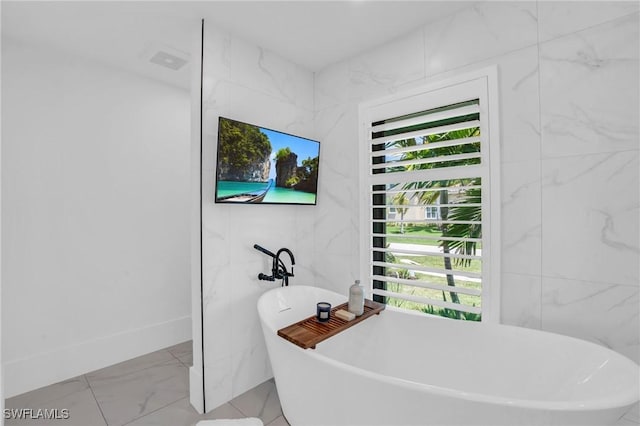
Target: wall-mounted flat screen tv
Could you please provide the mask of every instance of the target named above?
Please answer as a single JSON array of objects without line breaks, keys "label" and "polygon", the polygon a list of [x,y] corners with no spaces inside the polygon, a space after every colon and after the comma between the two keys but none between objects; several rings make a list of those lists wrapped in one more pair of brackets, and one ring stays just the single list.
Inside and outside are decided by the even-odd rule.
[{"label": "wall-mounted flat screen tv", "polygon": [[286,204],[315,205],[317,201],[318,171],[319,163],[319,142],[305,138],[226,118],[219,116],[215,197],[215,203],[254,204]]}]

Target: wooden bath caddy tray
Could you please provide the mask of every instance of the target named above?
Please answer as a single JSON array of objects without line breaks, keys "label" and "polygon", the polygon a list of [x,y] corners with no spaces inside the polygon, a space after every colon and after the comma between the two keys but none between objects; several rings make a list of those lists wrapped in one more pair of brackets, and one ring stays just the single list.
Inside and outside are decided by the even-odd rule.
[{"label": "wooden bath caddy tray", "polygon": [[364,313],[349,322],[335,316],[336,311],[342,309],[347,310],[348,303],[344,303],[336,307],[332,308],[329,322],[318,322],[315,315],[279,330],[277,334],[287,340],[305,349],[315,349],[316,344],[366,319],[375,314],[378,314],[385,309],[385,305],[366,299],[364,305]]}]

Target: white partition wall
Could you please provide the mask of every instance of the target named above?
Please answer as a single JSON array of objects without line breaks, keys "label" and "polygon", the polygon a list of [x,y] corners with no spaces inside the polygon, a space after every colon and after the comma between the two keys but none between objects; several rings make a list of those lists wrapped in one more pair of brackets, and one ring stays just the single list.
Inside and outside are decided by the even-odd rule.
[{"label": "white partition wall", "polygon": [[[272,260],[252,247],[257,243],[274,252],[283,247],[289,248],[295,255],[295,277],[290,279],[290,284],[315,284],[312,268],[316,263],[314,259],[314,223],[317,207],[296,205],[235,205],[214,203],[214,191],[218,117],[222,116],[308,138],[314,139],[313,92],[313,74],[271,52],[249,43],[204,21],[204,32],[202,143],[202,278],[204,354],[205,410],[209,411],[273,376],[257,314],[256,301],[263,292],[281,283],[257,280],[259,272],[269,273]],[[200,294],[200,270],[191,273],[195,280],[191,290]],[[194,332],[194,348],[200,348],[200,337]],[[200,92],[195,89],[192,94],[199,104]],[[193,159],[201,148],[195,145]],[[194,126],[193,131],[199,134],[200,129]],[[194,365],[199,357],[194,355]],[[201,142],[194,137],[194,144]]]}]

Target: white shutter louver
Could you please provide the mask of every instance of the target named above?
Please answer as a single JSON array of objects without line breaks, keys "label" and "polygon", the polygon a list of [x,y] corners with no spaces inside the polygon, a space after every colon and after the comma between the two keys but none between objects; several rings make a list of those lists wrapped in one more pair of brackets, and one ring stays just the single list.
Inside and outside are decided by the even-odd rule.
[{"label": "white shutter louver", "polygon": [[484,263],[489,252],[488,222],[490,183],[486,82],[472,81],[369,107],[364,111],[366,140],[369,147],[368,160],[369,177],[367,186],[369,218],[369,277],[376,299],[393,305],[457,318],[479,320],[483,312],[485,272],[491,266]]}]

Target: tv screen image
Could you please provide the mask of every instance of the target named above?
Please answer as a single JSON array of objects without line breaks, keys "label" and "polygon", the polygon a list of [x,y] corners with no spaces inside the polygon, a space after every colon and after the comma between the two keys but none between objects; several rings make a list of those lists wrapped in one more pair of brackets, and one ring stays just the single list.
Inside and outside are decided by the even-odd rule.
[{"label": "tv screen image", "polygon": [[317,200],[317,191],[320,142],[223,117],[219,117],[215,197],[215,203],[289,204],[315,205]]}]

